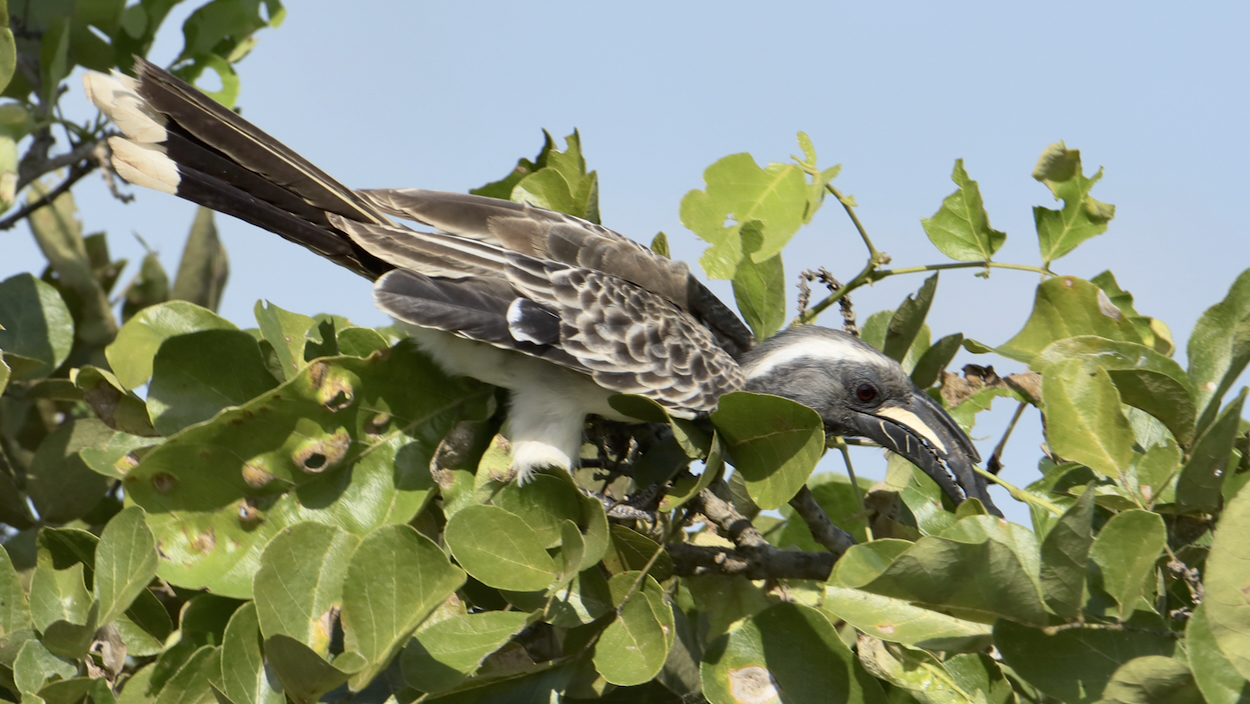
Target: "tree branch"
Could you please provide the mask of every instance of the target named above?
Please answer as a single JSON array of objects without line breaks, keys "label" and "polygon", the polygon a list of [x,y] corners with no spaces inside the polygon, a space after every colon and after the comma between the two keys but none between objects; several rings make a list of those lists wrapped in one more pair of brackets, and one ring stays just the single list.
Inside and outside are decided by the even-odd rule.
[{"label": "tree branch", "polygon": [[705,574],[740,575],[752,580],[761,579],[802,579],[827,580],[837,559],[831,553],[821,553],[786,551],[769,546],[749,550],[710,546],[701,546],[684,543],[671,543],[665,546],[674,562],[675,574],[682,576]]},{"label": "tree branch", "polygon": [[857,542],[850,534],[834,525],[829,517],[815,500],[806,484],[789,503],[808,526],[815,540],[833,555],[835,561]]}]

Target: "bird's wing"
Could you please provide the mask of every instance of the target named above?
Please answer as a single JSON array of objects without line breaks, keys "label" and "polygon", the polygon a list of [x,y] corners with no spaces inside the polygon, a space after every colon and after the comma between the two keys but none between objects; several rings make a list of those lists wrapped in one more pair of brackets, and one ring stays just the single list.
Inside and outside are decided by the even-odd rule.
[{"label": "bird's wing", "polygon": [[694,276],[685,262],[672,260],[606,227],[572,216],[520,203],[472,195],[416,189],[375,189],[360,191],[361,195],[388,215],[421,223],[446,233],[497,245],[511,252],[608,274],[662,297],[689,313],[710,330],[720,346],[736,357],[751,347],[754,342],[752,334],[742,321]]},{"label": "bird's wing", "polygon": [[[734,356],[752,344],[750,334],[740,320],[693,277],[685,265],[660,256],[621,235],[592,223],[533,207],[485,197],[415,190],[359,191],[350,190],[258,128],[157,66],[136,58],[136,79],[90,73],[83,79],[89,96],[118,126],[125,136],[111,138],[114,167],[128,181],[171,193],[274,232],[375,281],[375,303],[401,320],[538,357],[589,375],[606,389],[645,395],[680,413],[710,411],[720,393],[741,387],[744,378]],[[392,215],[434,226],[436,233],[420,233],[394,223]]]},{"label": "bird's wing", "polygon": [[400,267],[380,278],[374,290],[377,307],[400,320],[423,327],[434,328],[553,361],[587,374],[605,389],[646,396],[681,414],[711,411],[722,393],[740,388],[745,380],[738,364],[700,321],[665,297],[608,273],[510,251],[493,243],[438,233],[415,233],[402,228],[363,224],[332,215],[330,221],[373,255]]}]

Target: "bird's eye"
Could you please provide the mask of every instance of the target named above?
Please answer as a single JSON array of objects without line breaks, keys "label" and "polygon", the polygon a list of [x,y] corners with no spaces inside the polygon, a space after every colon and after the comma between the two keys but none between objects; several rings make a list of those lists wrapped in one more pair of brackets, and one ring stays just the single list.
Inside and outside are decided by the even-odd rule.
[{"label": "bird's eye", "polygon": [[876,400],[878,393],[877,389],[872,384],[866,383],[862,383],[857,388],[855,393],[858,400],[864,403],[868,403]]}]

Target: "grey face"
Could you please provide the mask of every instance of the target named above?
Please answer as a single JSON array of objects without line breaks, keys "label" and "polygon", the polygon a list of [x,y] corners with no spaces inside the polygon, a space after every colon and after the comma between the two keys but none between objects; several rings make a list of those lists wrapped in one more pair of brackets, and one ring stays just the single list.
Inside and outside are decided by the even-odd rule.
[{"label": "grey face", "polygon": [[1002,515],[988,497],[985,480],[973,471],[973,464],[980,459],[973,444],[939,405],[915,385],[900,365],[868,344],[845,333],[815,326],[790,329],[753,348],[742,360],[747,377],[746,390],[784,396],[817,410],[830,434],[867,437],[900,454],[929,474],[957,504],[965,498],[979,498],[994,515]]}]

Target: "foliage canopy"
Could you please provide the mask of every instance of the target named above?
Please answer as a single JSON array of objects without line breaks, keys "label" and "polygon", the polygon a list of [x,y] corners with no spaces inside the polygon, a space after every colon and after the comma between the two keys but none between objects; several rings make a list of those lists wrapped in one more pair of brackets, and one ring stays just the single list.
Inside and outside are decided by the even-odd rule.
[{"label": "foliage canopy", "polygon": [[[786,326],[784,246],[830,197],[853,219],[869,255],[863,269],[841,284],[824,270],[803,274],[831,291],[813,304],[805,283],[796,324],[807,324],[861,286],[893,275],[933,272],[911,297],[864,320],[861,336],[897,360],[968,429],[999,396],[1042,412],[1048,448],[1032,484],[1007,489],[1031,511],[1027,528],[985,515],[974,500],[953,511],[929,477],[896,457],[878,485],[812,471],[831,439],[812,410],[776,397],[730,394],[706,423],[670,418],[643,398],[616,398],[632,415],[672,427],[666,441],[621,446],[607,430],[587,453],[598,467],[518,485],[502,480],[509,463],[497,389],[443,373],[396,329],[359,327],[336,315],[302,315],[259,301],[247,330],[215,314],[228,268],[208,210],[197,215],[173,281],[150,254],[124,287],[103,233],[84,235],[70,189],[97,166],[106,125],[96,117],[73,123],[56,106],[74,67],[108,70],[146,52],[172,3],[45,0],[9,16],[0,38],[0,187],[5,229],[25,220],[49,262],[46,270],[0,281],[0,699],[16,702],[229,702],[554,700],[765,702],[1247,701],[1250,697],[1250,425],[1242,418],[1247,391],[1225,398],[1250,359],[1250,269],[1198,320],[1182,365],[1163,321],[1138,313],[1109,270],[1087,281],[1053,271],[1058,259],[1108,228],[1116,210],[1091,196],[1103,172],[1086,175],[1078,150],[1049,145],[1032,173],[1062,207],[1035,207],[1038,265],[994,261],[1007,235],[992,228],[976,182],[957,159],[953,191],[920,226],[949,263],[891,270],[811,142],[799,134],[800,157],[762,167],[747,153],[719,159],[681,203],[681,221],[709,246],[700,262],[709,276],[731,281],[739,311],[760,339]],[[994,347],[951,332],[935,340],[924,321],[943,269],[1016,269],[1041,275],[1032,312],[1014,338]],[[175,70],[190,80],[211,69],[224,84],[214,97],[230,106],[239,86],[233,66],[284,13],[279,2],[211,0],[188,18]],[[598,222],[598,183],[575,133],[477,192],[534,203]],[[960,347],[1021,365],[1005,378],[986,368],[946,371]],[[50,157],[58,133],[69,147]],[[667,255],[662,232],[651,246]]]}]

